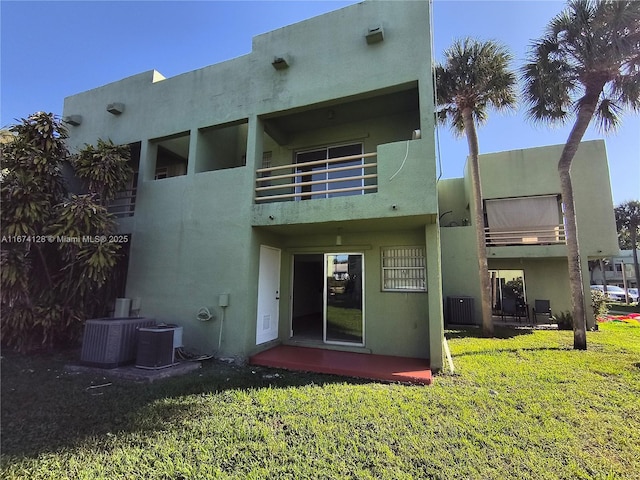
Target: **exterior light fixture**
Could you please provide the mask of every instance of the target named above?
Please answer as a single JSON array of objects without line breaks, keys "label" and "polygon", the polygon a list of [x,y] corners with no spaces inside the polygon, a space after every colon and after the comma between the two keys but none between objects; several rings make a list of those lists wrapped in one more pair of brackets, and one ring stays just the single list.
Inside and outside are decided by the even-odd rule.
[{"label": "exterior light fixture", "polygon": [[120,115],[124,110],[124,104],[122,103],[110,103],[112,104],[108,104],[107,109],[108,112],[114,115]]},{"label": "exterior light fixture", "polygon": [[367,44],[372,45],[370,44],[374,44],[384,41],[384,32],[382,26],[379,25],[368,29],[366,36],[365,34]]},{"label": "exterior light fixture", "polygon": [[71,115],[63,117],[63,122],[73,126],[77,126],[81,124],[82,122],[82,116],[80,115]]}]

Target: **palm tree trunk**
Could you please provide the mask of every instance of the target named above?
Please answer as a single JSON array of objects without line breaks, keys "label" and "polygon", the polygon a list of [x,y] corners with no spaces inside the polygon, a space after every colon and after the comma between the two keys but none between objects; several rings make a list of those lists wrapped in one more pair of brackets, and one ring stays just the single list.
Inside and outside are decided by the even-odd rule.
[{"label": "palm tree trunk", "polygon": [[478,158],[479,152],[478,139],[470,107],[463,110],[464,127],[469,149],[471,173],[473,202],[474,207],[472,212],[472,216],[475,227],[476,239],[476,250],[480,280],[481,293],[482,331],[484,336],[493,336],[494,332],[491,303],[491,286],[488,269],[487,253],[484,230],[484,214],[481,190],[481,183]]},{"label": "palm tree trunk", "polygon": [[573,189],[570,171],[574,156],[593,116],[599,92],[597,96],[587,92],[584,98],[590,98],[591,102],[583,102],[578,111],[576,121],[569,135],[558,164],[558,170],[560,178],[561,191],[565,212],[565,223],[568,258],[568,268],[573,318],[574,342],[574,349],[587,350],[586,333],[586,319],[581,260],[580,255]]}]

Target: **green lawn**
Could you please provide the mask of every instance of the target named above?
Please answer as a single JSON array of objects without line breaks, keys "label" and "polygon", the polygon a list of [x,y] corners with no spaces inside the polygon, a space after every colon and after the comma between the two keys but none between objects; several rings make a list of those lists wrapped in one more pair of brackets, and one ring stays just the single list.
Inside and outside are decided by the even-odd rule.
[{"label": "green lawn", "polygon": [[25,357],[2,352],[2,459],[0,475],[3,479],[106,479],[307,478],[576,479],[640,479],[640,327],[610,324],[588,335],[588,352],[571,351],[572,332],[498,330],[500,339],[475,338],[476,332],[448,332],[457,375],[436,375],[433,386],[425,387],[365,382],[327,376],[281,372],[272,370],[207,363],[200,372],[148,385],[106,379],[101,376],[65,373],[63,367],[70,354]]}]

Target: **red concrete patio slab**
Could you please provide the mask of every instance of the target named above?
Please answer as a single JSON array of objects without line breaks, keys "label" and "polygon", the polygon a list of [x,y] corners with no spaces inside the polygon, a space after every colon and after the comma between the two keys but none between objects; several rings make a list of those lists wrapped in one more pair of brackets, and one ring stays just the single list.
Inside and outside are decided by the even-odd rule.
[{"label": "red concrete patio slab", "polygon": [[249,363],[253,365],[300,371],[331,374],[384,381],[416,383],[426,385],[431,384],[432,378],[429,362],[424,359],[392,356],[378,355],[285,345],[280,345],[250,357]]}]

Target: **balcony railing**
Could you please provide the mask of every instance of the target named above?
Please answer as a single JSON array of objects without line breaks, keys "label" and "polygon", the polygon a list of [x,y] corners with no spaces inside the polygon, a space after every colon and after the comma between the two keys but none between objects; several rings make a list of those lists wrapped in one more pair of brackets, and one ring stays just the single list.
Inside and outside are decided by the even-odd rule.
[{"label": "balcony railing", "polygon": [[377,162],[366,163],[365,159],[377,156],[376,152],[363,154],[269,167],[257,169],[257,173],[255,193],[255,202],[262,202],[304,200],[314,198],[326,198],[335,196],[354,195],[377,192]]},{"label": "balcony railing", "polygon": [[109,204],[107,208],[109,213],[112,213],[117,218],[123,218],[133,216],[134,214],[136,198],[136,188],[119,192],[117,195]]},{"label": "balcony railing", "polygon": [[560,224],[561,225],[541,226],[509,230],[498,230],[489,228],[485,228],[485,238],[487,246],[502,246],[525,245],[543,245],[566,244],[566,239],[564,225]]}]

